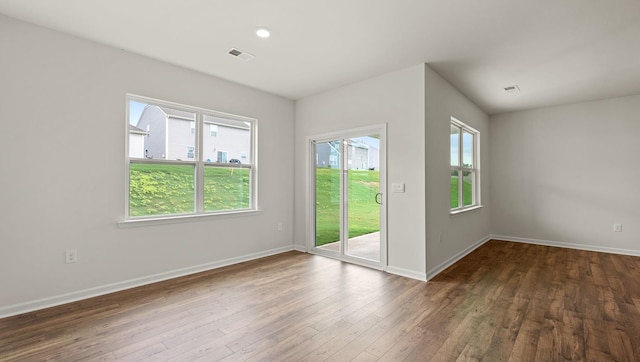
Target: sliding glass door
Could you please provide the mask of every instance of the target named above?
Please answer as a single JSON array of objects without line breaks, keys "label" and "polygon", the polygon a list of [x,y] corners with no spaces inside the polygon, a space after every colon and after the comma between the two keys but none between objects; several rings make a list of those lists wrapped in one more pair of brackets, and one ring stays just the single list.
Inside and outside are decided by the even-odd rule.
[{"label": "sliding glass door", "polygon": [[385,130],[383,126],[374,128],[349,131],[310,139],[311,162],[310,173],[311,186],[310,191],[311,251],[315,253],[382,269],[386,263],[386,239],[384,235],[384,142]]}]

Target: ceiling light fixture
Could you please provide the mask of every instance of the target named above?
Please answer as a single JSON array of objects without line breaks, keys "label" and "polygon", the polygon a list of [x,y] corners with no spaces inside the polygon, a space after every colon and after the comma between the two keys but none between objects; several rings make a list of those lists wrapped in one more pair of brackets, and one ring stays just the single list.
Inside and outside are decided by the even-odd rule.
[{"label": "ceiling light fixture", "polygon": [[256,35],[261,38],[267,38],[270,36],[270,32],[267,28],[261,27],[256,30]]}]

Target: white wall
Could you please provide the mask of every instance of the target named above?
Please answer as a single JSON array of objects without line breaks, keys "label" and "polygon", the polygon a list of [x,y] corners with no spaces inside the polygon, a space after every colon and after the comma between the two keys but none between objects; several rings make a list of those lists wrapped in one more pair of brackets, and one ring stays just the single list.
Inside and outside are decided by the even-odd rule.
[{"label": "white wall", "polygon": [[[293,245],[293,151],[294,105],[292,101],[208,76],[0,16],[0,147],[5,157],[0,158],[0,315],[13,313],[124,286],[134,278],[143,278],[182,269],[195,270],[199,265],[240,259],[290,249]],[[125,177],[124,172],[125,142],[127,122],[125,118],[125,96],[126,92],[256,118],[259,123],[259,198],[262,214],[166,225],[119,228],[116,222],[124,218]],[[65,249],[78,249],[79,263],[64,264]],[[283,222],[284,231],[277,231],[277,222]]]},{"label": "white wall", "polygon": [[[638,192],[640,181],[640,118],[640,96],[627,97],[491,116],[490,154],[492,167],[491,179],[492,195],[492,228],[494,234],[514,238],[555,243],[576,247],[635,254],[640,254],[640,213]],[[613,233],[613,223],[623,224],[623,233]]]},{"label": "white wall", "polygon": [[[0,15],[0,146],[7,157],[0,158],[0,316],[248,258],[306,246],[306,208],[307,136],[387,122],[387,183],[405,182],[406,193],[388,193],[388,270],[419,278],[433,275],[493,234],[512,239],[635,254],[640,254],[637,197],[640,121],[640,96],[629,97],[499,115],[489,117],[426,65],[417,65],[294,102],[188,70],[16,21]],[[261,214],[165,225],[119,228],[116,222],[124,218],[124,146],[126,134],[125,99],[126,92],[256,118],[259,126],[259,197]],[[482,209],[449,216],[449,118],[453,116],[481,131]],[[79,263],[64,265],[64,250],[79,249]],[[612,223],[623,223],[623,233],[612,233]],[[277,231],[277,223],[282,222],[285,230]]]},{"label": "white wall", "polygon": [[308,136],[347,129],[387,123],[387,182],[405,182],[406,193],[387,193],[388,231],[388,260],[389,270],[422,278],[426,276],[425,255],[424,152],[424,65],[418,65],[300,100],[296,104],[295,159],[295,242],[301,249],[305,247],[307,233],[305,196],[308,146],[306,142]]},{"label": "white wall", "polygon": [[[457,90],[425,64],[426,108],[425,114],[426,126],[426,186],[426,232],[427,238],[426,255],[426,263],[429,278],[477,246],[486,241],[491,232],[490,216],[489,159],[488,145],[490,141],[488,116]],[[452,116],[474,128],[480,132],[480,161],[482,208],[450,216],[450,120]]]}]

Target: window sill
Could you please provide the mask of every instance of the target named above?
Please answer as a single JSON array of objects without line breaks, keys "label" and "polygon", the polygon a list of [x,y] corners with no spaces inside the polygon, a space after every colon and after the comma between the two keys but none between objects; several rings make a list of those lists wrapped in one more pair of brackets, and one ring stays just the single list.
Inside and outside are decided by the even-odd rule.
[{"label": "window sill", "polygon": [[168,224],[181,223],[197,221],[210,220],[226,218],[248,216],[258,215],[263,212],[260,210],[244,210],[240,211],[233,211],[221,213],[193,214],[148,218],[140,218],[118,221],[117,224],[119,228],[124,228],[146,226]]},{"label": "window sill", "polygon": [[466,212],[475,210],[483,208],[483,205],[477,205],[471,207],[450,211],[450,215],[456,215],[461,214]]}]

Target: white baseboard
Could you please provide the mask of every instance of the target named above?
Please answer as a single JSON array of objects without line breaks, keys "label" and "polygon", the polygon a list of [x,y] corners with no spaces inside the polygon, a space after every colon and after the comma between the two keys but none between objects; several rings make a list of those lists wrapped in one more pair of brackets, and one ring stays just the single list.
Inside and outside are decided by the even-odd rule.
[{"label": "white baseboard", "polygon": [[607,253],[634,256],[640,256],[640,251],[636,250],[613,248],[589,245],[560,242],[527,238],[515,237],[500,235],[491,235],[491,239],[523,243],[556,247],[567,248],[572,249]]},{"label": "white baseboard", "polygon": [[308,252],[307,248],[304,246],[299,245],[295,244],[294,243],[293,250],[306,253]]},{"label": "white baseboard", "polygon": [[77,301],[111,293],[179,277],[219,268],[290,251],[297,249],[292,245],[237,257],[175,270],[101,286],[31,301],[0,307],[0,318],[3,318],[42,309]]},{"label": "white baseboard", "polygon": [[492,235],[489,235],[476,242],[462,251],[452,257],[434,268],[428,271],[427,272],[427,277],[429,281],[431,279],[441,272],[470,253],[477,248],[493,238]]},{"label": "white baseboard", "polygon": [[405,277],[422,281],[427,281],[427,277],[426,273],[416,272],[416,271],[400,268],[399,267],[387,266],[386,268],[386,272],[397,275]]}]

